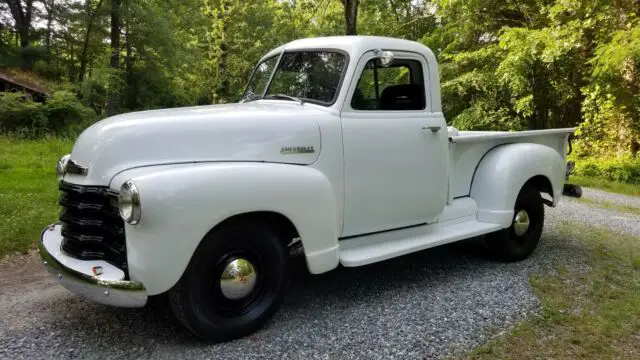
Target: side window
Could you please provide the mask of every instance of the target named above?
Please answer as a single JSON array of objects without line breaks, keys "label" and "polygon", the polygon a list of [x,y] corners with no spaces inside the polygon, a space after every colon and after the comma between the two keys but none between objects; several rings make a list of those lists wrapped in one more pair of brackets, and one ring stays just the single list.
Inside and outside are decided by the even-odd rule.
[{"label": "side window", "polygon": [[421,63],[416,60],[396,59],[389,67],[381,67],[375,58],[367,62],[359,79],[351,101],[351,108],[358,110],[424,110],[426,105],[422,67]]}]

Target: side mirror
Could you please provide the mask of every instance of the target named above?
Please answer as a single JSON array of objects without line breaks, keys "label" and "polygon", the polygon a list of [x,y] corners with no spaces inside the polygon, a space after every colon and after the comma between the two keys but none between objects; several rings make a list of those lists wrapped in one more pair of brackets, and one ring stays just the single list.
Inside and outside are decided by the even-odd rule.
[{"label": "side mirror", "polygon": [[383,51],[380,49],[376,49],[375,52],[376,56],[378,60],[378,64],[382,67],[386,67],[390,66],[393,62],[394,60],[394,56],[393,52],[389,51]]}]

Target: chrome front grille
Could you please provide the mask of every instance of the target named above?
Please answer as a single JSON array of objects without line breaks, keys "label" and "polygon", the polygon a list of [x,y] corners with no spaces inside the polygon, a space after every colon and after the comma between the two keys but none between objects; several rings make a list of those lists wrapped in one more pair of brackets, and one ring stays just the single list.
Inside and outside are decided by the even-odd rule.
[{"label": "chrome front grille", "polygon": [[121,269],[127,274],[127,262],[124,223],[118,213],[117,204],[117,194],[105,187],[83,186],[61,182],[59,188],[61,192],[59,203],[62,207],[60,218],[62,225],[62,250],[69,255],[82,260],[103,260]]}]

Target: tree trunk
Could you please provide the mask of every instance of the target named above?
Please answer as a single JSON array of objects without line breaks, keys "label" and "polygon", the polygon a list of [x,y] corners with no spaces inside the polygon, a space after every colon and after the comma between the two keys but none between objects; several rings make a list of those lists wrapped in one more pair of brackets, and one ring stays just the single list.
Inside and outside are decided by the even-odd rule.
[{"label": "tree trunk", "polygon": [[344,6],[345,11],[344,12],[346,32],[346,35],[357,35],[357,15],[359,0],[341,0]]},{"label": "tree trunk", "polygon": [[111,17],[111,32],[110,34],[111,46],[110,66],[115,69],[119,69],[119,63],[120,41],[120,32],[121,28],[120,21],[120,14],[121,0],[112,0]]},{"label": "tree trunk", "polygon": [[222,1],[221,8],[221,16],[219,20],[222,24],[220,31],[220,42],[218,46],[219,53],[218,62],[218,85],[215,90],[212,97],[214,103],[224,103],[227,99],[227,94],[229,83],[226,73],[227,67],[227,44],[226,40],[228,28],[228,23],[230,16],[230,7],[227,1]]},{"label": "tree trunk", "polygon": [[125,57],[126,77],[127,94],[126,105],[128,109],[133,109],[137,106],[137,101],[135,97],[135,91],[133,75],[133,68],[134,62],[133,47],[131,43],[129,31],[128,27],[125,23],[125,45],[126,53]]},{"label": "tree trunk", "polygon": [[28,53],[24,50],[29,46],[31,22],[33,7],[33,0],[24,0],[24,8],[21,0],[6,0],[13,18],[15,23],[15,27],[19,40],[20,47],[22,48],[21,59],[23,69],[29,69],[31,66],[31,62]]},{"label": "tree trunk", "polygon": [[[220,59],[218,67],[220,80],[219,87],[216,93],[218,100],[215,102],[219,103],[228,101],[227,96],[229,84],[228,78],[226,74],[227,59],[227,55],[226,42],[223,41],[220,45]],[[225,26],[223,31],[226,31],[226,26]]]},{"label": "tree trunk", "polygon": [[99,10],[104,0],[99,0],[95,10],[91,11],[91,1],[87,0],[86,5],[86,10],[89,16],[89,18],[81,55],[80,60],[80,69],[78,77],[78,82],[83,82],[85,74],[88,60],[88,48],[90,36],[92,30],[95,17]]},{"label": "tree trunk", "polygon": [[49,0],[47,1],[43,1],[43,3],[47,12],[47,24],[46,29],[45,46],[47,57],[46,61],[50,64],[51,56],[51,45],[52,29],[52,25],[55,7],[54,0]]},{"label": "tree trunk", "polygon": [[[118,71],[120,67],[119,57],[120,49],[120,36],[121,26],[120,22],[121,0],[112,0],[111,17],[111,32],[110,36],[111,42],[110,46],[111,50],[110,63],[111,68]],[[117,100],[119,89],[114,89],[114,86],[110,86],[110,89],[107,102],[107,117],[116,114],[118,105]],[[116,71],[113,76],[117,76]]]},{"label": "tree trunk", "polygon": [[67,40],[67,41],[69,45],[69,55],[70,53],[69,59],[67,65],[68,78],[72,81],[76,79],[75,66],[75,49],[72,41]]}]

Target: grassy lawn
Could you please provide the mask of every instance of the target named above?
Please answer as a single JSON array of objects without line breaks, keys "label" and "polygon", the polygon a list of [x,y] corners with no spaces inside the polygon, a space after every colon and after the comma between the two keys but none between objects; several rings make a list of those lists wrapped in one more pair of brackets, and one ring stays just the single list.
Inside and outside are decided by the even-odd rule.
[{"label": "grassy lawn", "polygon": [[560,266],[554,274],[538,275],[531,278],[532,287],[542,303],[542,310],[540,314],[516,325],[514,329],[506,334],[495,338],[488,343],[463,356],[464,359],[634,359],[640,358],[640,239],[576,224],[567,224],[562,227],[562,237],[577,237],[584,241],[589,250],[590,269],[585,272]]},{"label": "grassy lawn", "polygon": [[57,161],[61,156],[70,152],[72,145],[71,141],[56,139],[48,139],[28,141],[24,140],[14,140],[0,135],[0,258],[7,254],[27,251],[38,237],[44,227],[57,219],[59,209],[57,202],[59,194],[55,176],[55,166]]},{"label": "grassy lawn", "polygon": [[571,175],[569,178],[568,183],[574,184],[586,187],[596,188],[615,193],[623,194],[625,195],[640,196],[640,184],[629,184],[625,183],[613,182],[606,180],[599,179],[579,176],[575,176]]}]

